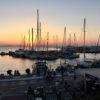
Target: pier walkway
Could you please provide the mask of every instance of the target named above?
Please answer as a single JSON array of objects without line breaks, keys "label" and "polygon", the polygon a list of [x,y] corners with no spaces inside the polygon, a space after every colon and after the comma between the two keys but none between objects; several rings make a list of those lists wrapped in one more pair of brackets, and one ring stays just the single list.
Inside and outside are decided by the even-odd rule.
[{"label": "pier walkway", "polygon": [[[88,96],[81,97],[82,95],[80,94],[84,92],[80,90],[77,89],[80,88],[81,84],[80,83],[82,80],[80,76],[77,76],[77,77],[75,80],[74,77],[65,75],[62,79],[61,75],[59,75],[57,76],[53,79],[49,81],[47,81],[47,80],[42,77],[44,76],[38,77],[34,77],[26,78],[21,80],[15,79],[8,81],[10,80],[1,81],[0,84],[0,100],[27,100],[27,90],[30,85],[34,90],[38,88],[38,87],[42,87],[44,88],[46,93],[45,98],[47,98],[42,100],[93,100],[87,97]],[[56,84],[57,86],[56,96],[55,93],[51,94],[47,94],[49,93],[47,92],[46,91],[51,91],[51,86],[52,87],[54,87]],[[57,91],[60,91],[61,92],[60,95],[57,95]],[[65,83],[66,81],[68,86],[66,89],[65,85]],[[58,99],[59,96],[61,96],[61,99]],[[77,97],[72,96],[74,95]],[[80,98],[82,99],[77,99]],[[30,98],[29,100],[31,100]],[[73,94],[74,93],[76,94]]]}]

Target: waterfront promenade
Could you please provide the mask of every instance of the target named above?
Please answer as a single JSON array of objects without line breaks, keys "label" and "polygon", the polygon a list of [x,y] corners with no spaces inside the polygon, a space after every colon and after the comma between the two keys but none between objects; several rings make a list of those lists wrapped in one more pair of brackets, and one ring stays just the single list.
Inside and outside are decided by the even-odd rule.
[{"label": "waterfront promenade", "polygon": [[[77,77],[75,80],[73,76],[64,75],[63,79],[60,74],[54,78],[52,80],[48,81],[42,77],[33,77],[32,80],[30,76],[28,80],[27,81],[27,77],[26,80],[22,80],[16,81],[17,80],[9,81],[1,81],[0,84],[0,100],[27,100],[27,90],[30,85],[32,88],[33,89],[37,89],[39,87],[43,87],[45,91],[46,92],[52,89],[50,88],[53,87],[57,86],[57,90],[56,92],[60,91],[61,92],[60,95],[62,99],[57,99],[57,95],[55,95],[55,93],[48,95],[48,93],[45,94],[46,98],[45,100],[50,100],[48,99],[53,100],[77,100],[78,97],[78,100],[86,100],[90,99],[86,96],[85,95],[83,91],[79,90],[80,89],[82,84],[82,80],[81,76],[77,76]],[[65,82],[67,82],[67,88],[65,83]],[[50,99],[51,96],[54,99]],[[84,97],[80,97],[83,95],[84,95]],[[75,97],[72,96],[75,95]],[[82,99],[79,99],[80,98]],[[89,99],[86,99],[87,98]]]},{"label": "waterfront promenade", "polygon": [[[1,100],[8,100],[7,97],[11,98],[9,97],[15,98],[17,96],[16,100],[19,100],[18,97],[21,96],[25,98],[26,100],[26,93],[28,86],[31,86],[34,90],[34,88],[42,86],[48,88],[48,86],[56,84],[56,81],[61,81],[61,76],[58,75],[56,78],[51,81],[48,81],[46,80],[42,77],[32,77],[24,78],[21,80],[22,79],[17,79],[17,81],[13,79],[9,79],[9,82],[8,79],[4,80],[2,79],[0,83],[0,94]],[[66,79],[65,76],[64,78]]]}]

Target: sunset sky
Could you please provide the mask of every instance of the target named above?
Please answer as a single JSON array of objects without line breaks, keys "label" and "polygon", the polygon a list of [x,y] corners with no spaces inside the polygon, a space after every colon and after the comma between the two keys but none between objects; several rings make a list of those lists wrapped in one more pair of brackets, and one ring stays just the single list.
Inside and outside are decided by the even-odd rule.
[{"label": "sunset sky", "polygon": [[25,34],[26,38],[28,38],[28,33],[29,29],[34,28],[34,33],[36,37],[37,15],[36,17],[37,11],[39,8],[40,20],[42,24],[42,39],[45,40],[46,40],[47,32],[49,32],[49,38],[50,36],[49,43],[53,43],[53,37],[58,36],[58,43],[60,42],[61,44],[63,37],[64,32],[64,28],[66,25],[66,29],[67,37],[66,35],[67,43],[68,45],[69,34],[71,34],[73,40],[74,33],[76,34],[76,38],[78,43],[83,43],[83,24],[84,16],[86,19],[86,40],[87,44],[94,44],[97,42],[100,32],[100,0],[0,0],[0,45],[5,45],[9,44],[12,45],[21,44],[22,42],[22,38]]}]

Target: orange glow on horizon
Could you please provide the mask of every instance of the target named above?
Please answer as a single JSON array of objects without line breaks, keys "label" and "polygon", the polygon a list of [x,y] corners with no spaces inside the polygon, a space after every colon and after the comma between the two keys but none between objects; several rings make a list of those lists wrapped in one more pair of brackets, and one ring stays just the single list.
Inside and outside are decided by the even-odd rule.
[{"label": "orange glow on horizon", "polygon": [[[0,37],[3,37],[0,40],[0,45],[23,45],[23,41],[22,39],[24,35],[26,38],[26,43],[28,46],[29,39],[28,41],[29,37],[28,28],[30,28],[30,32],[31,32],[31,28],[33,27],[30,26],[33,26],[34,36],[34,40],[33,43],[34,45],[38,44],[36,42],[36,35],[37,31],[35,27],[34,29],[35,26],[36,28],[36,23],[35,21],[34,26],[31,22],[33,21],[28,19],[30,18],[27,18],[26,22],[28,23],[17,22],[11,23],[10,26],[8,25],[5,27],[1,27],[1,31],[2,35],[1,33]],[[59,25],[57,26],[55,22],[52,26],[52,22],[51,24],[49,20],[48,23],[48,25],[44,20],[44,24],[42,26],[42,30],[41,28],[42,34],[41,32],[42,36],[42,44],[45,44],[46,46],[47,42],[47,32],[49,32],[49,45],[62,45],[63,43],[64,27],[63,27]],[[66,25],[66,44],[69,45],[69,36],[71,32],[71,38],[72,36],[71,41],[72,45],[74,44],[79,45],[83,45],[83,33],[81,33],[80,27],[76,26],[72,28],[73,27],[67,27]],[[96,34],[95,35],[97,35],[97,37],[95,37],[94,38],[94,32],[90,33],[91,32],[86,32],[86,44],[89,45],[93,45],[91,44],[95,45],[97,41],[98,38],[98,34]],[[74,33],[76,33],[76,43],[74,43]],[[57,39],[56,40],[56,35],[59,38]],[[26,19],[22,20],[25,21],[25,20]],[[90,36],[91,33],[91,38]],[[54,39],[55,36],[55,41]],[[31,36],[30,38],[32,38]]]},{"label": "orange glow on horizon", "polygon": [[[2,40],[0,40],[0,45],[10,45],[14,46],[15,45],[20,45],[18,46],[23,45],[23,41],[21,36],[19,35],[20,36],[17,35],[14,37],[9,36],[5,37],[5,42],[2,38]],[[63,45],[63,35],[61,38],[60,35],[59,33],[57,41],[56,39],[54,40],[53,36],[50,37],[48,41],[48,44],[51,45],[59,45],[57,46],[62,45]],[[87,37],[86,38],[86,45],[95,45],[96,44],[98,39],[92,38],[92,41],[91,38]],[[74,38],[71,39],[71,44],[74,45],[74,44],[79,45],[83,45],[83,36],[82,38],[78,38],[76,39],[76,43],[74,43]],[[42,35],[41,45],[44,45],[45,44],[46,46],[47,42],[47,37],[45,33],[43,37]],[[25,40],[26,45],[29,45],[29,42],[28,37],[29,39],[27,32],[26,35],[27,33],[26,38],[26,42]],[[67,35],[66,41],[66,45],[69,45],[69,38]],[[34,38],[33,44],[36,46],[37,44],[35,37]],[[31,45],[31,41],[30,39],[30,43]],[[36,34],[35,35],[36,37]]]}]

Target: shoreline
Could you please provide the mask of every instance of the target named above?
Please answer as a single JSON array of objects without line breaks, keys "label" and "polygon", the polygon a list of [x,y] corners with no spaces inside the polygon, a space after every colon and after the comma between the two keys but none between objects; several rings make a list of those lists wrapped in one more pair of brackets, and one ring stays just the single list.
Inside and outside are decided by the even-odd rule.
[{"label": "shoreline", "polygon": [[[0,82],[9,82],[18,81],[22,81],[35,80],[43,79],[46,78],[42,75],[30,75],[32,76],[28,75],[19,75],[21,76],[16,76],[10,77],[8,76],[5,78],[0,79]],[[61,77],[61,74],[57,74],[54,78]],[[63,75],[66,76],[67,76],[67,74]]]}]

